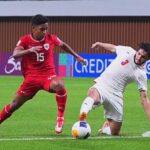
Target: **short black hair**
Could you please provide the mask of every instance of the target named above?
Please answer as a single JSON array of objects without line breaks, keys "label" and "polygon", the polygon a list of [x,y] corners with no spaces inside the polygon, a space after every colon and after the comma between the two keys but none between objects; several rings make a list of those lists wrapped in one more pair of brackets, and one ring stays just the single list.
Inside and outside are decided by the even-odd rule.
[{"label": "short black hair", "polygon": [[142,42],[139,44],[139,48],[140,48],[147,52],[149,59],[150,57],[150,43],[148,42]]},{"label": "short black hair", "polygon": [[48,18],[47,17],[42,15],[43,14],[38,14],[34,16],[33,16],[31,20],[31,22],[32,26],[37,25],[44,24],[48,22]]}]

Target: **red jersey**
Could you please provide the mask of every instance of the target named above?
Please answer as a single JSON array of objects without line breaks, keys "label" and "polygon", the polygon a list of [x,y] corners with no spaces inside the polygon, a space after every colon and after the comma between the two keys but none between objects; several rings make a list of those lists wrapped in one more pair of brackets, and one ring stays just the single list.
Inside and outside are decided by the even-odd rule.
[{"label": "red jersey", "polygon": [[60,41],[58,37],[54,35],[49,34],[45,34],[45,36],[42,41],[37,41],[32,38],[31,33],[20,38],[19,42],[17,43],[17,47],[20,46],[24,48],[24,50],[28,49],[35,46],[42,46],[41,50],[40,50],[36,53],[32,53],[22,56],[21,65],[22,72],[25,77],[28,76],[45,76],[54,75],[56,74],[55,69],[53,53],[53,50],[55,46],[59,46],[60,45]]}]

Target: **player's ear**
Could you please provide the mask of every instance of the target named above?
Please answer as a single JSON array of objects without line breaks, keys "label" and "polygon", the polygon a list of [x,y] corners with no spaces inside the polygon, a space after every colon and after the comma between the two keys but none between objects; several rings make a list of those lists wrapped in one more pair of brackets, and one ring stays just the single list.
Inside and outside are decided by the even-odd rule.
[{"label": "player's ear", "polygon": [[36,28],[33,24],[32,29],[33,30]]},{"label": "player's ear", "polygon": [[37,26],[32,26],[32,33],[36,32]]}]

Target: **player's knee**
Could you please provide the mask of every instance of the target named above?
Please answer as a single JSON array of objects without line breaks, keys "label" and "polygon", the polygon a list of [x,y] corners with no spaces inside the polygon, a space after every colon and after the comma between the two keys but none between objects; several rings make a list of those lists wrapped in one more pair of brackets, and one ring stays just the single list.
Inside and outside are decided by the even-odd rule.
[{"label": "player's knee", "polygon": [[58,83],[57,81],[56,90],[63,90],[64,89],[64,85],[63,81],[59,81]]},{"label": "player's knee", "polygon": [[121,127],[122,122],[121,124],[121,122],[116,122],[118,123],[114,122],[116,123],[113,122],[110,122],[110,124],[111,134],[116,136],[119,135]]},{"label": "player's knee", "polygon": [[90,88],[88,92],[88,96],[92,97],[94,100],[95,101],[94,104],[99,104],[100,102],[100,96],[98,92],[95,88]]},{"label": "player's knee", "polygon": [[64,81],[62,80],[57,80],[53,81],[51,85],[52,89],[55,89],[53,90],[58,91],[64,89]]},{"label": "player's knee", "polygon": [[89,89],[87,95],[93,97],[93,96],[95,92],[94,93],[94,89]]}]

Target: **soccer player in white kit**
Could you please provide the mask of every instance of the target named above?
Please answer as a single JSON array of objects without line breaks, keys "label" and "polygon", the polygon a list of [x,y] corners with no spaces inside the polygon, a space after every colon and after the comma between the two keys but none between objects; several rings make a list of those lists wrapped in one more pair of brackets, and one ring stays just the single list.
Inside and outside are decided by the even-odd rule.
[{"label": "soccer player in white kit", "polygon": [[97,48],[101,47],[110,52],[116,53],[118,55],[117,56],[101,75],[101,76],[95,79],[95,84],[90,88],[89,89],[87,97],[86,97],[81,106],[80,113],[80,120],[83,120],[82,121],[87,119],[87,115],[90,110],[96,106],[100,105],[104,105],[105,117],[107,118],[107,122],[105,122],[103,126],[98,132],[103,133],[109,135],[119,135],[120,130],[122,125],[123,115],[123,96],[124,90],[127,84],[133,82],[137,84],[139,90],[141,101],[141,102],[148,117],[150,120],[150,104],[147,93],[147,79],[146,72],[144,67],[144,63],[148,60],[150,59],[150,43],[142,43],[139,45],[139,49],[137,51],[130,47],[126,46],[117,46],[112,44],[99,42],[97,42],[92,45],[92,48]]}]

